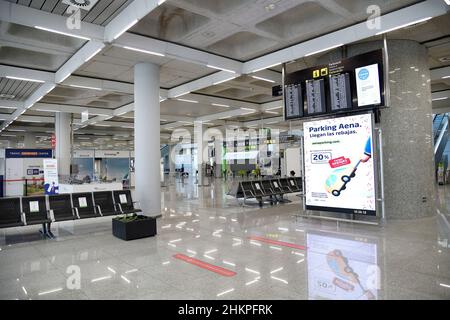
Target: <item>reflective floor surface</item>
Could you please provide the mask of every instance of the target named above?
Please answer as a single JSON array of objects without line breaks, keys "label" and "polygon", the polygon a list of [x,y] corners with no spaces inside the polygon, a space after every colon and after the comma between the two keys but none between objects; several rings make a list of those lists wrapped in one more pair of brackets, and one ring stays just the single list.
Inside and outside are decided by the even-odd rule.
[{"label": "reflective floor surface", "polygon": [[53,225],[56,240],[41,240],[37,227],[32,227],[0,230],[0,299],[450,299],[450,264],[448,208],[446,200],[450,190],[440,187],[440,210],[436,217],[410,221],[389,221],[385,227],[350,224],[300,218],[295,215],[301,212],[300,198],[294,195],[290,196],[291,203],[261,208],[253,206],[242,207],[225,195],[226,184],[219,180],[210,187],[197,188],[191,181],[174,183],[163,189],[162,201],[163,217],[158,220],[158,236],[151,238],[126,242],[111,236],[111,218],[59,223]]}]

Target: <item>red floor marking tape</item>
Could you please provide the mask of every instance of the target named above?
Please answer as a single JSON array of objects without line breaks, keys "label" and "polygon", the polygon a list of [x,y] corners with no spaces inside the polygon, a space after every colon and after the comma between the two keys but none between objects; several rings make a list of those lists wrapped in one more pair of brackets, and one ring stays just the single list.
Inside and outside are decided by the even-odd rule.
[{"label": "red floor marking tape", "polygon": [[258,241],[270,244],[282,246],[292,248],[303,250],[306,250],[306,247],[304,246],[299,245],[291,243],[279,241],[274,240],[261,237],[253,236],[249,237],[248,238],[248,239],[256,241]]},{"label": "red floor marking tape", "polygon": [[214,272],[223,276],[230,277],[235,276],[236,272],[220,267],[213,265],[194,258],[189,257],[183,254],[177,254],[173,256],[175,258],[186,262],[197,266],[204,269]]}]

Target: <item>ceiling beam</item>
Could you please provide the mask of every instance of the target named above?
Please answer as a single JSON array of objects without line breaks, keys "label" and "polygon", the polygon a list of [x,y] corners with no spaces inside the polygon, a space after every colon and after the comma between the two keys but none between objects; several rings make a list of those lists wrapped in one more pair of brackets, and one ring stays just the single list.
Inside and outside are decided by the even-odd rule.
[{"label": "ceiling beam", "polygon": [[111,20],[105,28],[104,37],[104,42],[112,43],[116,39],[123,34],[140,20],[152,11],[157,8],[160,4],[165,2],[160,0],[135,0],[127,6],[123,11],[118,14],[115,18]]},{"label": "ceiling beam", "polygon": [[69,29],[67,26],[67,17],[50,13],[25,6],[5,1],[0,1],[0,20],[7,22],[26,26],[34,28],[36,26],[54,30],[88,38],[92,40],[96,39],[97,40],[103,41],[104,35],[104,27],[97,25],[81,21],[80,28],[76,29]]}]

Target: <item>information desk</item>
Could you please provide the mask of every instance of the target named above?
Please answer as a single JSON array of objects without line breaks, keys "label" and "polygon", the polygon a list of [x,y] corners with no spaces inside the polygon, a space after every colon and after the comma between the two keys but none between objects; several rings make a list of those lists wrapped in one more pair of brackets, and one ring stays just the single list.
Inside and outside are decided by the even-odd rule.
[{"label": "information desk", "polygon": [[59,194],[76,193],[94,192],[105,191],[112,191],[123,190],[123,186],[122,183],[116,183],[102,183],[80,184],[60,184],[59,187]]}]

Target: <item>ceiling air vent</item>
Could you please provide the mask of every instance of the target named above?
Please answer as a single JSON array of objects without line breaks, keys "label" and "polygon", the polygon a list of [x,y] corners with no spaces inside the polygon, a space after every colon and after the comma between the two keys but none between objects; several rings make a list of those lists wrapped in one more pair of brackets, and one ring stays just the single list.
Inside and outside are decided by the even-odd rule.
[{"label": "ceiling air vent", "polygon": [[72,6],[88,11],[90,11],[98,1],[99,0],[62,0],[62,3],[67,5]]},{"label": "ceiling air vent", "polygon": [[445,63],[446,62],[450,62],[450,56],[446,57],[439,58],[439,61]]}]

